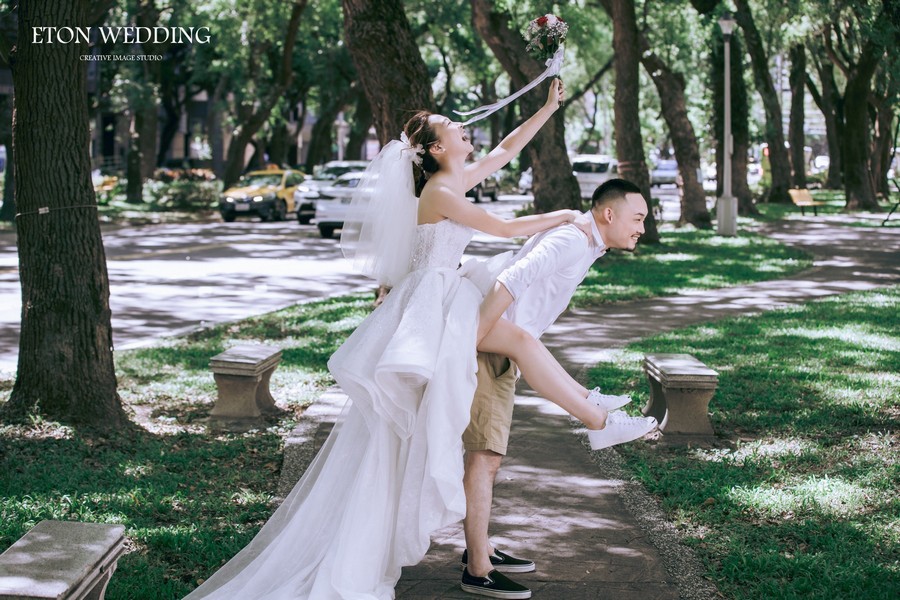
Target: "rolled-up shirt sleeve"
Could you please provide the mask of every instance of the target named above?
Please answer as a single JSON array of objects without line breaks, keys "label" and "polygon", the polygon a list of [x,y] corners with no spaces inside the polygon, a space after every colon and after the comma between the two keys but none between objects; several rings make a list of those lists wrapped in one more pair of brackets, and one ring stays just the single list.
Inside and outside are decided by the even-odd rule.
[{"label": "rolled-up shirt sleeve", "polygon": [[534,283],[578,262],[582,254],[584,246],[588,244],[586,236],[574,226],[563,226],[541,235],[540,239],[535,240],[535,245],[527,254],[501,273],[497,279],[509,292],[514,299],[518,299],[526,289]]}]

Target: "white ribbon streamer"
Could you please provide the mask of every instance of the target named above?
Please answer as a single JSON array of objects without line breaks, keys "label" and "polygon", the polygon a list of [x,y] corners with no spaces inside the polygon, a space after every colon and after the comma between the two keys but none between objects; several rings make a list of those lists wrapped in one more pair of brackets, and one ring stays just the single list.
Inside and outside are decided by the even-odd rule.
[{"label": "white ribbon streamer", "polygon": [[475,115],[464,123],[463,126],[467,126],[492,114],[501,108],[509,104],[538,85],[547,78],[555,76],[559,74],[562,65],[564,52],[564,45],[560,45],[552,57],[545,62],[547,68],[541,74],[520,90],[509,96],[497,102],[479,107],[469,111],[454,111],[457,115],[464,116]]}]

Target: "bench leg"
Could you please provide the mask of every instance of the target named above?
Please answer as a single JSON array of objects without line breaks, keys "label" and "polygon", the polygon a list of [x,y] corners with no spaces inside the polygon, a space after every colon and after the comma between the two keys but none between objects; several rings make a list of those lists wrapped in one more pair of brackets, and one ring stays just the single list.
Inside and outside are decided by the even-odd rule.
[{"label": "bench leg", "polygon": [[817,216],[817,206],[814,205],[813,207],[814,211],[814,215]]},{"label": "bench leg", "polygon": [[103,576],[97,583],[91,591],[84,596],[84,600],[104,600],[105,593],[111,577],[115,571],[117,564],[113,563]]},{"label": "bench leg", "polygon": [[805,216],[805,207],[800,205],[801,211],[802,216]]},{"label": "bench leg", "polygon": [[680,388],[668,388],[663,390],[668,408],[665,417],[660,424],[659,429],[664,434],[694,435],[703,436],[713,436],[714,432],[708,417],[708,405],[715,391],[714,389]]},{"label": "bench leg", "polygon": [[285,411],[277,407],[273,398],[270,393],[269,386],[271,377],[277,366],[276,364],[262,373],[259,384],[256,389],[256,407],[262,413],[268,415],[278,415],[287,411]]},{"label": "bench leg", "polygon": [[215,373],[214,377],[218,391],[218,399],[210,415],[211,417],[228,418],[253,418],[262,416],[257,404],[257,393],[261,380],[261,376],[238,376]]},{"label": "bench leg", "polygon": [[655,418],[658,423],[662,423],[667,411],[666,398],[661,383],[653,377],[648,374],[648,379],[650,386],[650,396],[647,402],[641,411],[644,416],[650,416]]}]

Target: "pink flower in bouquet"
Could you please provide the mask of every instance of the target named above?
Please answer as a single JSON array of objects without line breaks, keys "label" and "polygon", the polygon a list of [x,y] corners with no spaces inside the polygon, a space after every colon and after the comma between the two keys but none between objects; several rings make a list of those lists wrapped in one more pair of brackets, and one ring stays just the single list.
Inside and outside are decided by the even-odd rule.
[{"label": "pink flower in bouquet", "polygon": [[531,21],[523,35],[527,42],[526,51],[538,60],[546,60],[552,57],[566,38],[568,26],[564,20],[552,14],[547,14]]}]

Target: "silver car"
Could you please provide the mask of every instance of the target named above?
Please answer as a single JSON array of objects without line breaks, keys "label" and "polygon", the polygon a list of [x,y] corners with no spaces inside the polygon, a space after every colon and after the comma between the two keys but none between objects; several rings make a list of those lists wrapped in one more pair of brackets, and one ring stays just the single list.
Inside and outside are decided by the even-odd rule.
[{"label": "silver car", "polygon": [[334,185],[339,176],[351,172],[362,171],[369,165],[368,161],[331,161],[316,169],[312,177],[305,180],[297,189],[294,194],[297,221],[301,224],[309,224],[316,216],[315,204],[319,196],[319,190]]},{"label": "silver car", "polygon": [[364,173],[359,171],[344,174],[337,178],[332,185],[320,189],[315,204],[316,223],[322,238],[331,238],[336,230],[342,227],[354,193]]}]

